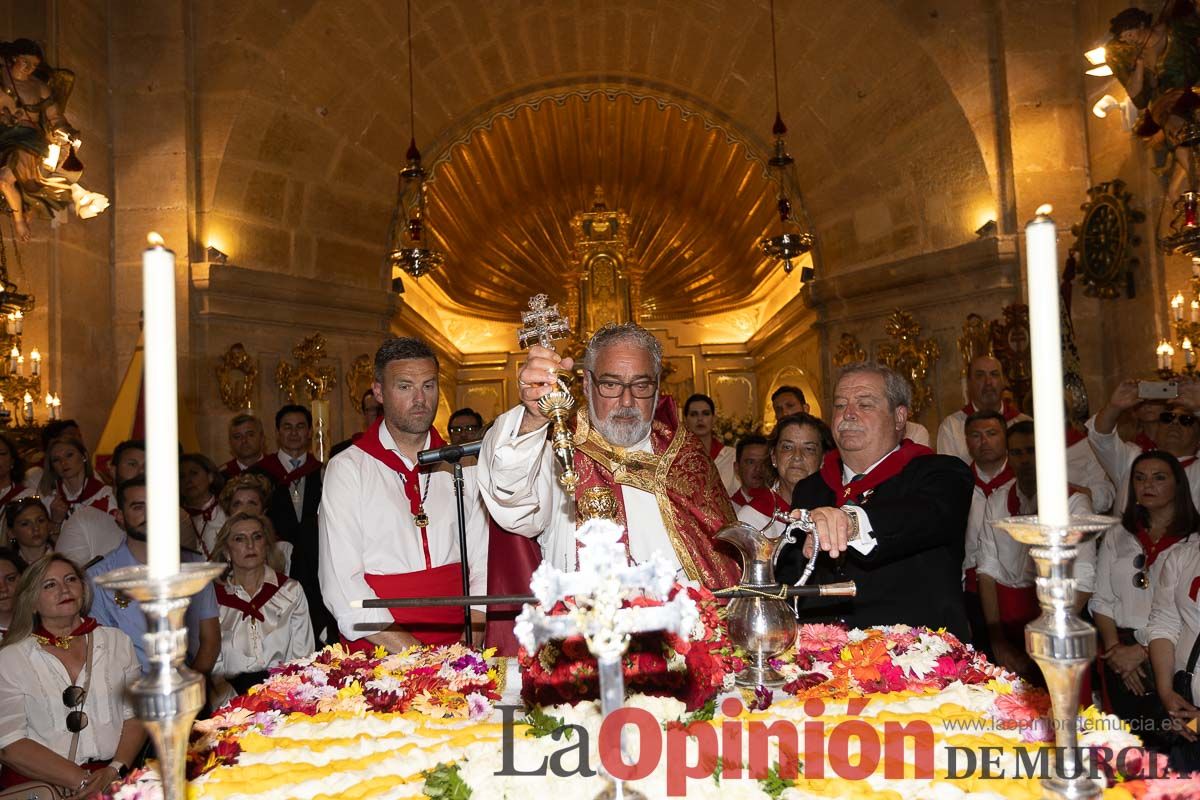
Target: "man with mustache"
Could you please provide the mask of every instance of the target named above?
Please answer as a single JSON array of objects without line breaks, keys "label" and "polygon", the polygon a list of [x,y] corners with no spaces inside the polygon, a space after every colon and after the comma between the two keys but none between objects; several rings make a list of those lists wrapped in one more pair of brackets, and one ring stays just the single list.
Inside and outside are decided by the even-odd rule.
[{"label": "man with mustache", "polygon": [[[451,465],[418,466],[418,452],[447,444],[432,426],[439,400],[439,358],[426,342],[413,338],[386,339],[375,355],[373,391],[384,412],[350,447],[331,459],[327,467],[319,513],[319,570],[322,594],[335,616],[344,645],[368,653],[378,644],[395,653],[415,644],[451,644],[464,637],[462,608],[456,607],[401,609],[356,609],[355,600],[376,597],[461,596],[463,592],[457,516]],[[487,594],[487,526],[470,467],[464,485],[470,594]],[[480,635],[483,619],[481,610],[471,611]]]},{"label": "man with mustache", "polygon": [[629,528],[624,538],[631,563],[641,563],[657,551],[676,567],[680,579],[718,589],[734,584],[741,573],[735,556],[711,538],[735,517],[718,472],[698,439],[681,424],[674,399],[659,396],[662,355],[661,345],[649,331],[633,323],[605,325],[592,337],[582,360],[584,405],[576,415],[574,468],[580,479],[571,498],[556,480],[562,470],[547,443],[547,420],[538,409],[538,400],[554,388],[557,374],[569,372],[575,363],[546,348],[532,346],[518,376],[521,404],[499,416],[484,439],[479,461],[479,486],[494,520],[507,530],[538,539],[543,557],[562,570],[576,569],[576,502],[588,489],[610,489],[618,506],[617,523]]},{"label": "man with mustache", "polygon": [[967,376],[968,404],[943,419],[937,434],[937,452],[958,457],[968,465],[972,460],[966,443],[965,422],[968,416],[978,411],[995,411],[1002,414],[1009,426],[1018,421],[1031,419],[1014,406],[1004,401],[1003,396],[1007,384],[1001,363],[994,356],[982,355],[972,359],[968,367]]},{"label": "man with mustache", "polygon": [[[972,495],[973,475],[963,462],[903,438],[911,403],[911,387],[899,374],[880,364],[860,362],[841,368],[833,397],[833,435],[838,449],[826,453],[820,470],[797,483],[792,496],[792,508],[809,510],[826,557],[820,555],[813,583],[854,580],[858,588],[855,598],[810,598],[798,606],[802,618],[840,618],[854,628],[897,623],[946,629],[967,642],[970,634],[961,588],[965,528]],[[796,581],[812,551],[811,536],[803,544],[784,546],[776,572],[782,582]]]}]

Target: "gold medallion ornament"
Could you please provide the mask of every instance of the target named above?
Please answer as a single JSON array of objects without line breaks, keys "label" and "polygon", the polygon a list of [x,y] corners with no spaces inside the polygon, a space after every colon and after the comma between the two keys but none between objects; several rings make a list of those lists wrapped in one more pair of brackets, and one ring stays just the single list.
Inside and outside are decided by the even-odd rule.
[{"label": "gold medallion ornament", "polygon": [[413,518],[415,525],[419,528],[423,529],[429,526],[429,518],[422,508]]},{"label": "gold medallion ornament", "polygon": [[616,521],[619,511],[615,496],[611,489],[603,486],[594,486],[584,490],[578,502],[578,511],[581,523],[597,518]]}]

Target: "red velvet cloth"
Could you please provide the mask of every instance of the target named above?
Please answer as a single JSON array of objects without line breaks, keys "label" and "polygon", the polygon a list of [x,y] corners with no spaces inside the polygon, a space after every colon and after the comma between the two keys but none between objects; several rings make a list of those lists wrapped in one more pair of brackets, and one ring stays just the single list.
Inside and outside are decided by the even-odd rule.
[{"label": "red velvet cloth", "polygon": [[[493,595],[514,594],[529,594],[531,576],[541,562],[541,549],[534,539],[507,531],[489,519],[488,593]],[[522,607],[519,603],[488,606],[485,641],[488,648],[495,647],[499,656],[516,657],[519,645],[513,633],[515,619]]]},{"label": "red velvet cloth", "polygon": [[[14,787],[24,783],[36,780],[28,777],[10,767],[6,766],[0,769],[0,790]],[[90,773],[94,773],[108,766],[109,761],[90,761],[80,764],[79,766]]]},{"label": "red velvet cloth", "polygon": [[1016,646],[1024,648],[1024,634],[1025,626],[1041,614],[1041,609],[1038,603],[1035,587],[1011,587],[995,582],[1001,625],[1006,639]]}]

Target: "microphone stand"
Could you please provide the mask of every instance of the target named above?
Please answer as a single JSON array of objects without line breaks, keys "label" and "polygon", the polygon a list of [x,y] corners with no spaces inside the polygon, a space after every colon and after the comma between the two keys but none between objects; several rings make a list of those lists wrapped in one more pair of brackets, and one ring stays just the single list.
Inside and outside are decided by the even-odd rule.
[{"label": "microphone stand", "polygon": [[[423,451],[418,454],[418,464],[430,464],[444,461],[452,464],[454,489],[456,504],[462,585],[462,592],[464,596],[470,595],[470,583],[466,533],[463,467],[461,463],[461,457],[478,453],[478,442],[475,447],[466,446],[458,447],[453,446]],[[463,605],[465,641],[470,645],[472,641],[471,606]]]}]

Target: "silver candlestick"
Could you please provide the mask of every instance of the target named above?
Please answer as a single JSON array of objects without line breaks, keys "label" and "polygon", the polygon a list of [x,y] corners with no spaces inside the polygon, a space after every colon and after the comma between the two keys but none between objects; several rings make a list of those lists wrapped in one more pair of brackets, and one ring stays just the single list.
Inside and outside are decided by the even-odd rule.
[{"label": "silver candlestick", "polygon": [[150,670],[130,686],[137,717],[146,725],[159,759],[163,793],[165,800],[182,800],[185,796],[185,769],[187,745],[193,721],[204,702],[205,693],[202,676],[186,667],[187,631],[184,619],[191,598],[225,570],[225,565],[207,563],[184,563],[177,574],[161,579],[151,578],[147,566],[126,567],[109,572],[96,579],[96,583],[107,589],[125,594],[138,602],[147,620],[144,647]]},{"label": "silver candlestick", "polygon": [[1078,545],[1089,541],[1097,534],[1118,521],[1114,518],[1095,515],[1072,515],[1066,528],[1042,523],[1037,516],[1018,516],[998,520],[992,523],[1021,543],[1031,546],[1030,554],[1036,566],[1036,593],[1043,613],[1025,627],[1025,643],[1027,651],[1042,671],[1051,698],[1057,757],[1062,759],[1041,783],[1046,796],[1068,800],[1088,800],[1101,797],[1103,788],[1089,778],[1087,769],[1081,762],[1077,741],[1079,695],[1083,676],[1096,656],[1096,630],[1074,612],[1075,588],[1074,566]]}]

